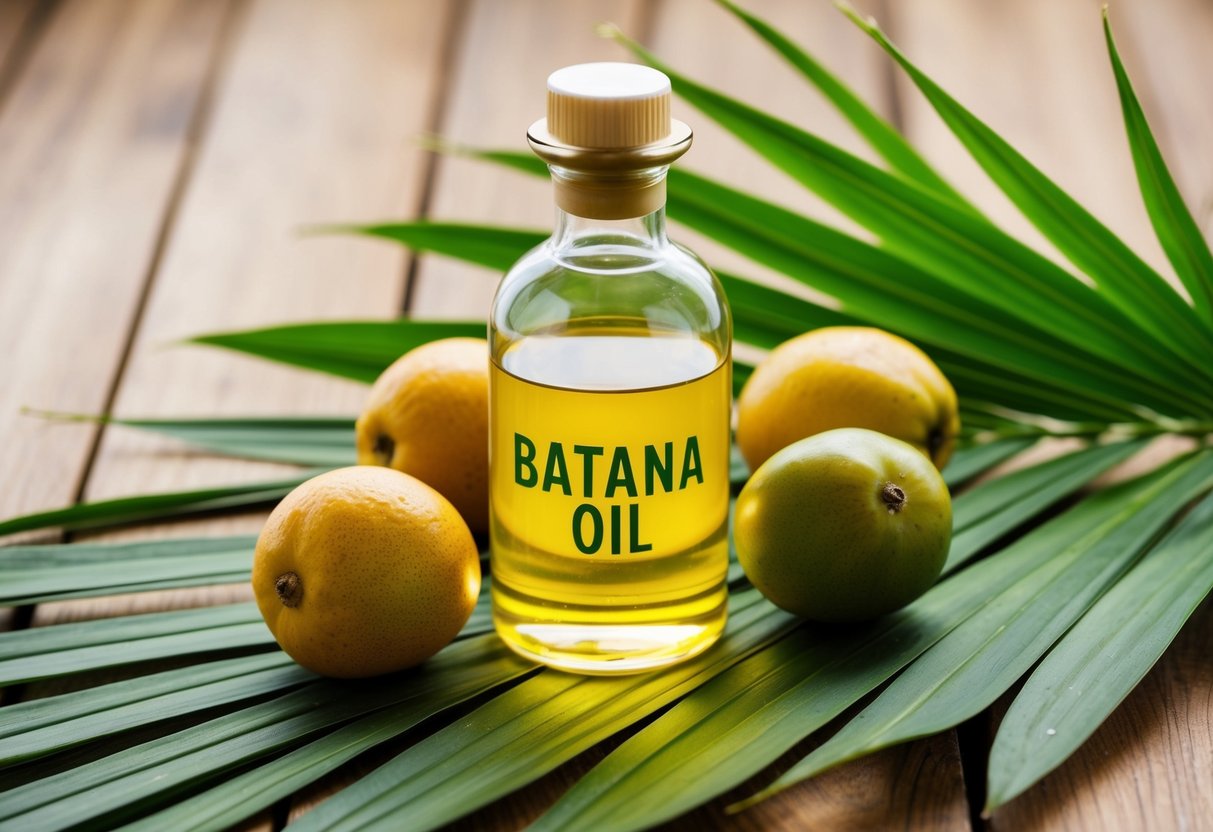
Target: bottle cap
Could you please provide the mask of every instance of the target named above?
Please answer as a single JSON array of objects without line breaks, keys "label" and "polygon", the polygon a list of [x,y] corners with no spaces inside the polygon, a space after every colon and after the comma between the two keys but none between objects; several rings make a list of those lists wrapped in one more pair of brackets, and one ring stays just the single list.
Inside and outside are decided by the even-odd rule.
[{"label": "bottle cap", "polygon": [[667,75],[644,65],[615,62],[600,62],[569,66],[553,72],[548,78],[547,117],[534,123],[528,131],[529,144],[536,154],[552,166],[557,204],[564,210],[582,217],[613,219],[640,216],[660,208],[665,202],[664,169],[690,147],[692,136],[689,126],[670,117],[671,85]]},{"label": "bottle cap", "polygon": [[668,77],[659,71],[643,65],[614,62],[600,62],[569,66],[553,72],[547,80],[547,130],[554,138],[569,145],[597,149],[627,149],[649,144],[665,139],[671,132],[670,104],[671,86]]}]

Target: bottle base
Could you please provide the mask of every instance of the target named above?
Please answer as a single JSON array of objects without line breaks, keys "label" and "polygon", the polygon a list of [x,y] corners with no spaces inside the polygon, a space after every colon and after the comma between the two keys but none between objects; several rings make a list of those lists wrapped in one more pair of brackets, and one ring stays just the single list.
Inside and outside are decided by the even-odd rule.
[{"label": "bottle base", "polygon": [[646,672],[681,662],[701,653],[717,641],[724,629],[724,615],[704,624],[635,625],[592,625],[517,623],[495,620],[497,631],[509,648],[524,658],[559,670],[586,675],[614,676]]}]

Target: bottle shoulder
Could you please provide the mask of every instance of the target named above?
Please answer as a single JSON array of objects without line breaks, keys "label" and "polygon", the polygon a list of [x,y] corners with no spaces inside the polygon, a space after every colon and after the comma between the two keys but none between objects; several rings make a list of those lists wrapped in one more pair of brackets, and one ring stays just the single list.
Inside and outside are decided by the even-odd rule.
[{"label": "bottle shoulder", "polygon": [[504,275],[493,302],[490,323],[493,329],[508,339],[542,332],[547,333],[609,321],[671,335],[694,335],[710,341],[726,354],[731,336],[731,320],[724,291],[712,270],[692,251],[673,242],[657,247],[632,248],[618,245],[581,248],[572,257],[555,250],[548,240],[526,254]]}]

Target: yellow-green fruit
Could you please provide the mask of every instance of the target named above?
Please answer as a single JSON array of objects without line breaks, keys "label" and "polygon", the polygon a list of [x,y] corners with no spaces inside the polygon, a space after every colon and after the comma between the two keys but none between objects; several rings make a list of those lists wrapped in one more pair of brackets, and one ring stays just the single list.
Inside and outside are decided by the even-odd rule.
[{"label": "yellow-green fruit", "polygon": [[778,346],[757,367],[739,395],[736,440],[752,471],[778,450],[802,438],[835,428],[862,427],[901,439],[928,455],[940,470],[950,457],[960,428],[956,392],[932,360],[910,342],[880,329],[864,327],[828,327],[805,333]]},{"label": "yellow-green fruit", "polygon": [[782,449],[755,471],[736,500],[735,541],[739,560],[749,580],[773,603],[791,612],[816,621],[837,622],[866,620],[895,610],[921,596],[937,579],[947,558],[951,534],[951,504],[947,487],[935,466],[917,450],[902,441],[865,429],[839,429],[818,434]]},{"label": "yellow-green fruit", "polygon": [[260,612],[280,646],[300,665],[326,676],[349,678],[373,676],[410,667],[422,662],[450,643],[471,616],[480,588],[479,554],[469,529],[450,502],[420,480],[388,468],[361,466],[333,470],[306,481],[285,497],[268,518],[256,546],[251,581]]},{"label": "yellow-green fruit", "polygon": [[358,464],[383,465],[412,475],[433,487],[454,504],[474,533],[488,532],[488,352],[486,340],[470,338],[451,338],[435,341],[411,350],[386,369],[375,382],[355,429]]}]

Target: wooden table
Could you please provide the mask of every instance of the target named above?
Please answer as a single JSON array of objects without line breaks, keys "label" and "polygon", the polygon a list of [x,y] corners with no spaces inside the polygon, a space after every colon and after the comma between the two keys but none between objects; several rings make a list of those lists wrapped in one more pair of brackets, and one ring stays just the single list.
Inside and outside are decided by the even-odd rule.
[{"label": "wooden table", "polygon": [[[0,517],[116,495],[270,478],[280,467],[184,453],[178,445],[124,429],[44,422],[20,413],[21,407],[140,416],[358,412],[365,387],[215,351],[173,345],[188,334],[314,319],[479,316],[487,310],[496,275],[362,239],[299,236],[305,224],[422,216],[544,226],[551,220],[547,186],[468,161],[432,157],[413,140],[427,132],[474,144],[521,147],[524,128],[542,112],[545,75],[565,63],[627,57],[593,32],[595,22],[614,21],[686,72],[863,152],[839,118],[757,41],[708,0],[541,2],[537,0],[0,0],[0,474]],[[801,785],[741,816],[726,819],[718,802],[673,825],[677,828],[1213,829],[1213,612],[1207,604],[1142,685],[1072,760],[989,821],[978,818],[986,754],[999,707],[950,733],[878,754]],[[865,0],[858,5],[878,18],[905,50],[1156,264],[1166,265],[1139,204],[1094,1]],[[1112,10],[1122,47],[1172,168],[1207,232],[1213,225],[1213,95],[1213,5],[1205,0],[1121,1]],[[999,220],[1031,241],[1041,240],[984,177],[875,46],[823,0],[753,0],[750,5],[798,39],[885,112],[948,176]],[[684,163],[818,216],[833,212],[683,105],[698,141]],[[247,599],[247,586],[48,604],[6,615],[3,626],[19,627]],[[596,748],[535,784],[460,823],[460,828],[514,828],[537,813],[605,752]],[[107,533],[103,539],[257,531],[264,512]],[[250,821],[249,828],[275,829],[396,749],[389,749]],[[762,271],[685,232],[680,235],[715,262],[758,276]]]}]

